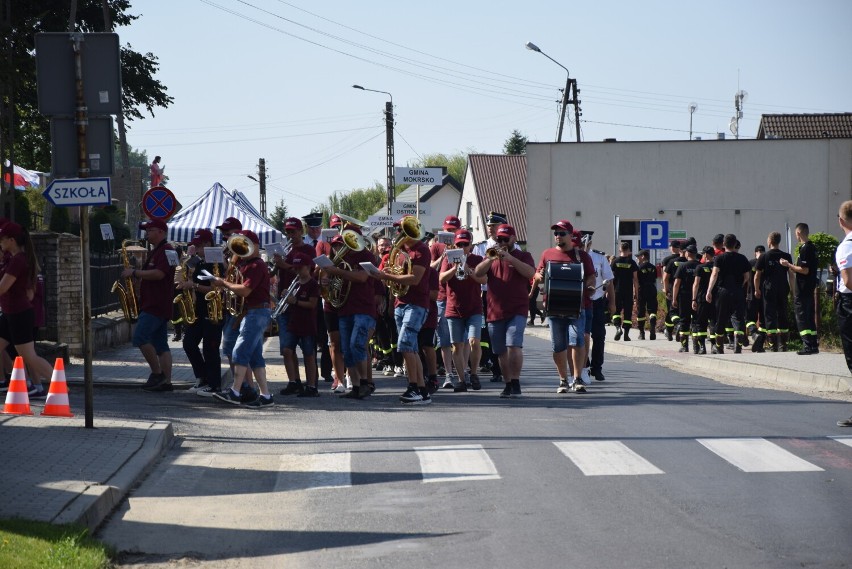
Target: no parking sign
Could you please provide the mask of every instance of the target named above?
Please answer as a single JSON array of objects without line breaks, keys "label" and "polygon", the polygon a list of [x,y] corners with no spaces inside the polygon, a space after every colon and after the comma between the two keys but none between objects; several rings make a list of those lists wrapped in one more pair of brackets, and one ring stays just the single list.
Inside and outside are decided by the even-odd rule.
[{"label": "no parking sign", "polygon": [[143,196],[142,203],[143,211],[148,218],[152,220],[167,220],[178,210],[178,201],[172,192],[167,188],[163,186],[157,186],[146,191]]}]

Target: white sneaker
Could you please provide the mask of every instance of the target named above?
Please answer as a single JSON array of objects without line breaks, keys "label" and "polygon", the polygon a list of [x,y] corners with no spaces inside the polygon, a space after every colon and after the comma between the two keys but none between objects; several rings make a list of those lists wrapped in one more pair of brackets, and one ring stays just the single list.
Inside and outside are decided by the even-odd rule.
[{"label": "white sneaker", "polygon": [[395,368],[394,377],[400,378],[404,378],[407,377],[405,367],[403,366],[398,366]]},{"label": "white sneaker", "polygon": [[213,397],[216,392],[215,389],[207,385],[206,385],[193,392],[197,395],[203,397]]},{"label": "white sneaker", "polygon": [[193,394],[198,392],[198,391],[206,386],[200,379],[196,379],[196,381],[194,385],[187,390],[188,393]]},{"label": "white sneaker", "polygon": [[582,372],[581,373],[581,380],[583,384],[587,386],[591,385],[592,381],[590,370],[589,368],[583,368]]},{"label": "white sneaker", "polygon": [[348,373],[347,373],[345,377],[345,387],[346,391],[351,391],[353,386],[352,387],[352,382],[350,377]]},{"label": "white sneaker", "polygon": [[442,389],[453,389],[454,387],[453,377],[451,375],[447,375],[447,376],[442,386]]},{"label": "white sneaker", "polygon": [[337,386],[332,390],[336,393],[345,393],[346,391],[346,387],[344,382],[338,382]]},{"label": "white sneaker", "polygon": [[395,372],[395,367],[391,365],[387,365],[383,371],[383,372],[386,377],[390,377],[394,376]]}]

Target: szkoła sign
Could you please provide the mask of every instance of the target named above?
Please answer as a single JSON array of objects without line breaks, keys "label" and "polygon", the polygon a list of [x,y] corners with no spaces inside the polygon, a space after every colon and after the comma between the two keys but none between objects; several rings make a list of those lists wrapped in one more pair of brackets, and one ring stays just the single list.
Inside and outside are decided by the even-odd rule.
[{"label": "szko\u0142a sign", "polygon": [[107,205],[111,204],[110,178],[83,178],[81,179],[58,179],[51,182],[42,195],[56,207],[86,206]]}]

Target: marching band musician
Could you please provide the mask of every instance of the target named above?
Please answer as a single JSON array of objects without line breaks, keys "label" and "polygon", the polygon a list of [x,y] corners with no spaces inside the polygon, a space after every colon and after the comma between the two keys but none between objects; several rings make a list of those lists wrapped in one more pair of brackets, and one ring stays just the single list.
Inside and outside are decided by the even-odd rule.
[{"label": "marching band musician", "polygon": [[[233,325],[233,318],[226,309],[223,313],[223,327],[222,350],[228,361],[232,377],[233,375],[233,366],[231,356],[238,334],[238,329]],[[215,228],[220,231],[224,245],[223,252],[227,271],[233,256],[227,245],[228,239],[233,235],[242,230],[242,224],[236,217],[227,217],[222,224]],[[253,399],[253,394],[246,393],[247,400]]]},{"label": "marching band musician", "polygon": [[[196,319],[194,323],[186,325],[183,340],[183,348],[190,363],[197,381],[195,386],[188,391],[204,397],[212,397],[214,393],[221,391],[221,356],[219,349],[222,337],[223,324],[221,319],[212,318],[208,311],[208,304],[204,296],[215,289],[205,280],[201,279],[201,272],[206,271],[212,274],[224,274],[224,267],[220,265],[216,270],[213,265],[204,261],[204,247],[213,247],[213,233],[206,229],[200,229],[195,232],[187,254],[199,257],[191,280],[181,280],[176,286],[181,290],[192,290],[195,297],[195,307]],[[199,342],[203,346],[199,350]]]},{"label": "marching band musician", "polygon": [[296,397],[319,397],[318,384],[318,377],[316,360],[317,322],[316,314],[319,295],[319,285],[312,275],[314,267],[313,255],[302,252],[297,252],[287,256],[296,274],[296,289],[286,297],[287,309],[287,324],[288,332],[286,342],[284,346],[285,354],[289,353],[292,366],[299,367],[295,350],[298,345],[302,349],[307,384],[303,390],[297,393]]},{"label": "marching band musician", "polygon": [[[376,332],[376,344],[381,353],[380,362],[383,371],[386,376],[393,376],[396,368],[402,369],[403,362],[401,354],[395,350],[398,341],[393,307],[394,299],[389,290],[381,281],[377,281],[377,292],[382,297],[379,305]],[[392,240],[387,237],[381,237],[377,240],[376,247],[380,264],[380,268],[383,267],[392,248]]]},{"label": "marching band musician", "polygon": [[244,299],[244,314],[239,317],[238,337],[234,346],[232,355],[234,371],[234,383],[230,389],[214,394],[215,398],[234,405],[241,404],[241,387],[250,368],[260,388],[260,396],[245,405],[250,408],[262,408],[274,405],[273,395],[269,392],[266,375],[266,365],[263,356],[263,335],[270,319],[270,274],[266,263],[261,259],[259,249],[259,240],[256,234],[248,229],[239,232],[254,244],[254,250],[246,257],[237,262],[237,266],[243,280],[239,283],[230,282],[221,277],[210,280],[213,286],[224,287]]},{"label": "marching band musician", "polygon": [[[279,255],[274,255],[273,261],[278,270],[278,284],[277,295],[280,299],[297,277],[297,270],[292,262],[293,256],[298,253],[308,255],[313,259],[314,249],[303,242],[303,227],[300,218],[290,217],[284,221],[284,232],[291,245],[290,250],[284,258]],[[288,321],[291,316],[288,310],[278,316],[279,344],[280,353],[283,357],[288,380],[287,386],[279,391],[281,395],[301,394],[304,390],[294,352],[295,345],[290,337],[291,333],[288,328]]]},{"label": "marching band musician", "polygon": [[[328,343],[326,340],[328,333],[326,329],[324,314],[322,310],[317,310],[316,313],[317,338],[323,340],[317,342],[320,353],[320,358],[319,371],[324,380],[328,382],[332,382],[332,361]],[[303,241],[314,249],[313,256],[316,256],[316,247],[321,239],[323,216],[322,212],[313,212],[302,217],[306,228],[306,234]]]},{"label": "marching band musician", "polygon": [[140,223],[140,228],[146,231],[146,239],[153,247],[141,269],[124,268],[120,277],[141,279],[139,316],[133,335],[132,344],[139,349],[149,366],[151,373],[142,389],[146,391],[173,391],[171,380],[172,359],[167,340],[167,325],[172,316],[175,268],[169,262],[165,251],[175,251],[167,239],[168,224],[161,220],[153,220],[146,223]]},{"label": "marching band musician", "polygon": [[[437,330],[437,344],[441,352],[447,379],[442,387],[452,389],[454,373],[453,369],[454,359],[452,353],[452,347],[447,319],[445,314],[446,310],[447,296],[446,283],[440,282],[437,300],[438,319]],[[440,272],[444,258],[444,253],[447,248],[446,244],[436,240],[430,245],[431,259],[431,267]],[[454,233],[461,228],[461,221],[457,216],[448,215],[443,222],[443,230]]]},{"label": "marching band musician", "polygon": [[[330,302],[323,300],[323,315],[327,332],[329,351],[331,358],[333,383],[332,390],[339,393],[344,392],[346,388],[344,360],[340,342],[338,311],[332,306]],[[320,240],[315,247],[315,256],[325,255],[331,260],[334,256],[330,242]],[[316,267],[316,276],[321,287],[327,286],[329,279],[319,267]],[[335,214],[330,217],[330,228],[340,230],[342,229],[342,219]]]},{"label": "marching band musician", "polygon": [[504,398],[522,396],[519,378],[523,364],[523,340],[528,309],[528,286],[535,273],[534,262],[531,254],[516,248],[516,232],[512,226],[504,223],[498,226],[494,232],[497,244],[490,254],[487,250],[484,260],[476,267],[474,274],[478,277],[486,276],[489,293],[487,297],[487,324],[491,342],[492,351],[499,359],[505,388],[499,396]]},{"label": "marching band musician", "polygon": [[[585,384],[591,375],[598,381],[604,381],[605,377],[602,371],[604,360],[604,350],[606,335],[606,313],[607,307],[611,314],[615,314],[615,299],[612,270],[609,262],[603,253],[592,248],[593,231],[580,231],[583,248],[590,256],[595,268],[595,290],[591,296],[592,305],[591,312],[586,308],[586,321],[584,340],[584,354],[583,361],[590,364],[588,370],[584,368],[581,377]],[[589,321],[591,314],[591,328]]]},{"label": "marching band musician", "polygon": [[[463,263],[450,262],[444,257],[440,270],[440,280],[446,287],[446,316],[448,323],[450,341],[452,345],[452,362],[458,372],[458,385],[454,386],[454,392],[467,392],[467,384],[464,370],[468,361],[470,366],[470,383],[473,390],[479,390],[481,386],[478,375],[481,354],[480,341],[482,322],[481,285],[487,282],[487,277],[483,275],[478,277],[473,274],[476,267],[484,259],[471,253],[472,234],[467,230],[461,229],[455,232],[454,245],[463,252]],[[449,370],[450,363],[448,359],[445,364]],[[447,380],[451,380],[448,372]]]},{"label": "marching band musician", "polygon": [[[363,262],[374,264],[375,258],[370,251],[365,248],[359,251],[351,250],[345,253],[342,259],[351,266],[351,270],[338,266],[322,269],[330,277],[341,278],[351,283],[348,294],[342,306],[337,310],[338,328],[344,363],[352,384],[352,389],[340,396],[345,398],[362,399],[370,395],[372,390],[369,379],[369,360],[368,343],[376,324],[375,287],[367,272],[359,263]],[[347,247],[342,236],[337,234],[332,241],[332,245]],[[360,230],[353,227],[348,228],[360,235]]]},{"label": "marching band musician", "polygon": [[[397,351],[401,353],[406,367],[409,381],[408,388],[399,398],[403,403],[415,405],[427,405],[431,403],[431,397],[425,382],[423,368],[419,356],[418,335],[425,322],[430,305],[428,272],[431,256],[428,246],[418,239],[411,238],[402,245],[402,250],[411,260],[411,272],[399,275],[384,271],[374,277],[383,281],[395,283],[402,286],[408,286],[407,293],[395,299],[394,317],[398,332]],[[404,217],[393,224],[401,232],[403,224],[408,219]]]},{"label": "marching band musician", "polygon": [[[568,220],[561,220],[551,226],[556,246],[542,252],[536,272],[536,282],[541,282],[544,278],[544,272],[548,261],[568,263],[582,263],[584,276],[582,302],[582,308],[578,317],[573,318],[549,316],[553,358],[560,379],[557,393],[567,393],[570,389],[578,393],[585,393],[585,388],[582,376],[585,354],[584,349],[585,314],[584,309],[590,305],[591,295],[595,290],[595,268],[590,256],[578,247],[573,247],[573,226]],[[570,385],[567,378],[569,371],[568,354],[569,350],[573,375]]]}]

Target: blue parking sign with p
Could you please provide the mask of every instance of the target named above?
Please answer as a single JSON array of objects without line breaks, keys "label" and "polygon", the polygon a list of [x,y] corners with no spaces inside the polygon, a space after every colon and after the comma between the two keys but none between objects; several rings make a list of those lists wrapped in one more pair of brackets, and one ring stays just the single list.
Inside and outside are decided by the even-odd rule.
[{"label": "blue parking sign with p", "polygon": [[666,249],[669,245],[669,222],[666,220],[657,220],[653,221],[640,221],[640,247],[643,249]]}]

